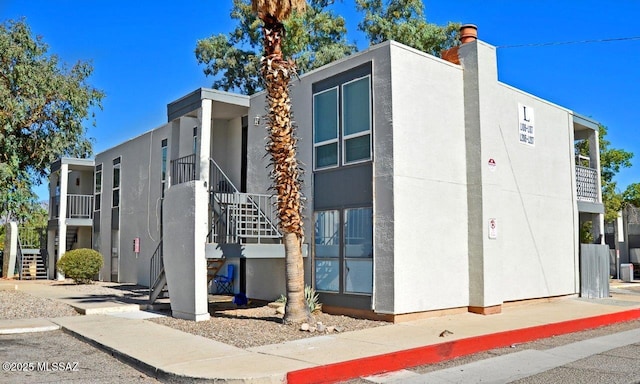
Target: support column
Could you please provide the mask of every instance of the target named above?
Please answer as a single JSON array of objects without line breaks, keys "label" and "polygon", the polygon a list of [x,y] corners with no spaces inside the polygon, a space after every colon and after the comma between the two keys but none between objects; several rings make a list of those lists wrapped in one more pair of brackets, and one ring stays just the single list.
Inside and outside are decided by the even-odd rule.
[{"label": "support column", "polygon": [[208,185],[210,181],[209,176],[209,159],[211,155],[211,140],[212,118],[212,101],[207,99],[201,100],[201,108],[199,112],[200,130],[200,138],[196,156],[199,165],[198,174],[198,179],[205,181],[208,188],[212,187]]},{"label": "support column", "polygon": [[208,229],[208,193],[204,180],[196,180],[173,186],[166,191],[164,205],[163,225],[164,229],[163,244],[163,254],[165,271],[171,304],[172,316],[178,318],[198,321],[209,320],[207,282],[207,265],[205,255],[205,246]]},{"label": "support column", "polygon": [[[588,140],[589,144],[589,153],[591,160],[592,168],[598,170],[596,181],[597,201],[603,204],[602,195],[602,188],[600,176],[600,163],[599,140],[599,131],[595,129],[591,135],[590,135]],[[594,220],[594,227],[598,226],[599,230],[599,244],[605,244],[604,233],[604,226],[605,222],[603,214],[598,214],[597,220]]]},{"label": "support column", "polygon": [[17,250],[18,230],[16,222],[10,222],[5,225],[5,234],[4,253],[2,269],[2,277],[9,278],[14,277],[15,265],[16,267]]},{"label": "support column", "polygon": [[[60,188],[60,194],[58,222],[58,251],[56,257],[56,264],[64,254],[66,250],[66,240],[67,226],[66,222],[67,210],[67,201],[68,179],[68,164],[62,163],[59,176]],[[64,280],[65,276],[56,269],[56,276],[57,280]]]},{"label": "support column", "polygon": [[47,276],[48,279],[53,279],[55,275],[56,267],[56,252],[55,243],[56,229],[48,229],[47,234],[47,263],[48,267]]}]

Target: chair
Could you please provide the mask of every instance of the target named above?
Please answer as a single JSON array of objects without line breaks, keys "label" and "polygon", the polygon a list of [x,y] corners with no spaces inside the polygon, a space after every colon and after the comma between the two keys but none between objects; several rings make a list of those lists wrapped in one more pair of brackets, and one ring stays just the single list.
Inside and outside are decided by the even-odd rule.
[{"label": "chair", "polygon": [[224,293],[233,294],[234,273],[235,267],[233,264],[227,264],[227,275],[214,275],[214,282],[216,285],[216,293]]}]

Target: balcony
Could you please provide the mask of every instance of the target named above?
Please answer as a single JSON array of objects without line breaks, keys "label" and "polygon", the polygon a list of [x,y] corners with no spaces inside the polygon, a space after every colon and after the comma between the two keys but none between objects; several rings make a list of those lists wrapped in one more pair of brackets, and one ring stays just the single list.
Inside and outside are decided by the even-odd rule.
[{"label": "balcony", "polygon": [[191,154],[171,161],[171,184],[175,185],[191,181],[196,179],[196,158],[195,154]]},{"label": "balcony", "polygon": [[[94,195],[67,195],[67,200],[66,219],[93,219]],[[54,207],[52,211],[52,219],[56,219],[59,218],[59,196],[54,196],[53,201]]]},{"label": "balcony", "polygon": [[598,174],[597,170],[592,168],[576,165],[576,176],[577,198],[578,201],[595,203],[599,203],[598,178]]}]

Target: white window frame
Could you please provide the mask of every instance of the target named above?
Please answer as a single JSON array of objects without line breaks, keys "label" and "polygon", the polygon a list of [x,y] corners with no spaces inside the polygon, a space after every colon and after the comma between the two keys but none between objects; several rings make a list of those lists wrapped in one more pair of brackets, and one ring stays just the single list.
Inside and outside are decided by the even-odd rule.
[{"label": "white window frame", "polygon": [[[372,157],[372,109],[371,92],[372,94],[371,85],[371,75],[366,75],[341,84],[340,96],[341,104],[340,128],[341,142],[340,141],[341,149],[341,157],[342,155],[341,164],[344,165],[351,165],[371,161]],[[368,106],[369,126],[368,130],[348,135],[344,135],[344,121],[345,117],[344,114],[345,110],[344,101],[344,87],[349,84],[359,81],[366,78],[368,81],[368,89],[369,93],[368,98]],[[347,140],[367,135],[369,135],[369,157],[353,161],[347,162],[346,157],[346,146],[345,144]]]},{"label": "white window frame", "polygon": [[[341,162],[340,155],[340,105],[340,90],[338,86],[335,86],[313,94],[313,111],[312,115],[313,132],[312,130],[314,144],[313,155],[314,169],[319,170],[330,169],[339,167]],[[335,138],[316,143],[315,140],[315,135],[316,129],[315,124],[316,102],[316,96],[334,90],[336,91],[336,127]],[[336,157],[337,157],[335,165],[323,166],[321,167],[317,166],[317,162],[316,149],[322,146],[335,143],[338,147],[336,153]]]}]

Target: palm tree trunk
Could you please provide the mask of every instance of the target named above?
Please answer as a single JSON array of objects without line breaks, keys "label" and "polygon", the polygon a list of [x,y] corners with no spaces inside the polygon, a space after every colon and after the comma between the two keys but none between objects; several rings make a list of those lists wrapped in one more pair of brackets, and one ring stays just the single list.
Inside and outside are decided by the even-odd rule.
[{"label": "palm tree trunk", "polygon": [[272,174],[278,199],[278,212],[280,227],[283,232],[285,252],[287,302],[284,323],[301,323],[312,319],[304,298],[304,272],[301,248],[303,234],[301,197],[299,176],[301,171],[296,160],[296,139],[292,122],[291,101],[289,97],[289,79],[295,72],[295,63],[282,59],[281,42],[285,32],[283,24],[273,17],[265,16],[261,19],[266,23],[263,28],[265,55],[262,60],[262,74],[265,81],[268,105],[268,123],[269,139],[267,148],[272,157]]}]

